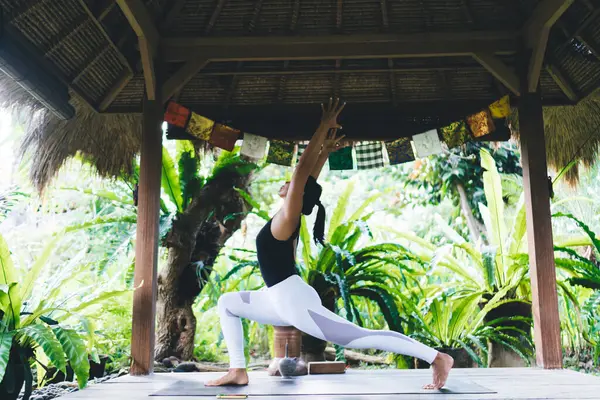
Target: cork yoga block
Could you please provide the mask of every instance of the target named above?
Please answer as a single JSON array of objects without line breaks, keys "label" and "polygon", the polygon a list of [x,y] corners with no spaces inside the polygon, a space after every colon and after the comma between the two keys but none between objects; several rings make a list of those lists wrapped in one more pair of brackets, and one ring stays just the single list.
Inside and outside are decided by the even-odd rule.
[{"label": "cork yoga block", "polygon": [[333,362],[310,362],[308,365],[308,373],[313,375],[316,374],[341,374],[345,373],[346,366],[345,362],[339,361]]}]

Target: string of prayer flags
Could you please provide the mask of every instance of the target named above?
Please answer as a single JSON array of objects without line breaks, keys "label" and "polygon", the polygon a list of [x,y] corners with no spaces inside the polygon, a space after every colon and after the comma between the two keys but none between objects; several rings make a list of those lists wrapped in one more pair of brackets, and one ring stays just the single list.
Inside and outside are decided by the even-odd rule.
[{"label": "string of prayer flags", "polygon": [[444,141],[449,148],[453,148],[458,147],[472,140],[472,137],[469,128],[464,120],[455,122],[445,127],[440,128],[440,132]]},{"label": "string of prayer flags", "polygon": [[296,147],[295,143],[279,140],[271,140],[267,160],[268,163],[280,165],[285,166],[290,166],[292,165],[295,148]]},{"label": "string of prayer flags", "polygon": [[239,138],[241,132],[237,130],[222,124],[216,123],[213,128],[212,132],[209,139],[209,143],[215,146],[228,151],[233,151],[236,142]]},{"label": "string of prayer flags", "polygon": [[245,132],[243,136],[243,143],[241,149],[241,155],[249,157],[255,159],[261,159],[265,156],[268,140],[266,138],[248,133]]},{"label": "string of prayer flags", "polygon": [[298,143],[297,157],[297,161],[299,160],[303,153],[306,149],[308,145],[307,143]]},{"label": "string of prayer flags", "polygon": [[352,146],[347,146],[336,151],[330,154],[328,159],[329,161],[329,166],[330,170],[354,170],[354,165],[352,151]]},{"label": "string of prayer flags", "polygon": [[415,160],[415,155],[411,143],[411,138],[405,137],[386,144],[390,165],[396,165]]},{"label": "string of prayer flags", "polygon": [[185,128],[188,122],[191,113],[189,109],[171,101],[168,105],[164,116],[164,120],[169,124],[173,125],[180,128]]},{"label": "string of prayer flags", "polygon": [[383,146],[381,142],[362,142],[356,146],[357,169],[361,170],[377,168],[382,167],[385,165],[383,157]]},{"label": "string of prayer flags", "polygon": [[413,140],[415,153],[416,157],[423,158],[432,155],[441,153],[443,151],[437,130],[431,130],[426,132],[419,134],[413,136]]},{"label": "string of prayer flags", "polygon": [[510,102],[510,98],[508,95],[495,102],[490,105],[489,108],[491,115],[493,119],[501,119],[506,118],[510,115],[511,111]]},{"label": "string of prayer flags", "polygon": [[495,126],[489,109],[486,109],[474,114],[467,117],[467,122],[474,136],[477,138],[487,135],[495,131]]},{"label": "string of prayer flags", "polygon": [[215,122],[196,113],[192,112],[186,131],[196,138],[206,141],[209,141],[210,138],[215,126]]}]

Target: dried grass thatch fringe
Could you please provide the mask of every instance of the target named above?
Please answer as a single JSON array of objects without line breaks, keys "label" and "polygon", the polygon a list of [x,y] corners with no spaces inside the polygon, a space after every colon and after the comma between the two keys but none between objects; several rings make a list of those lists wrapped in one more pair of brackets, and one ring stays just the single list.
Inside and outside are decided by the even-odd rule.
[{"label": "dried grass thatch fringe", "polygon": [[[16,115],[25,125],[25,135],[20,148],[21,156],[27,156],[31,158],[30,179],[41,194],[67,160],[78,155],[94,166],[102,177],[120,177],[130,175],[133,171],[133,162],[140,149],[141,143],[141,116],[136,114],[101,114],[92,109],[75,94],[71,94],[71,102],[76,110],[76,117],[70,120],[61,120],[45,109],[28,93],[8,77],[3,75],[0,78],[0,107],[8,108],[17,111]],[[27,116],[27,120],[23,120],[23,116]]]},{"label": "dried grass thatch fringe", "polygon": [[[580,166],[590,167],[598,161],[600,150],[600,91],[596,91],[575,106],[544,107],[544,118],[547,160],[549,166],[557,172],[562,170],[573,160],[581,161],[566,172],[565,178],[569,184],[573,186],[577,184],[579,180]],[[513,131],[518,136],[518,111],[511,116]]]}]

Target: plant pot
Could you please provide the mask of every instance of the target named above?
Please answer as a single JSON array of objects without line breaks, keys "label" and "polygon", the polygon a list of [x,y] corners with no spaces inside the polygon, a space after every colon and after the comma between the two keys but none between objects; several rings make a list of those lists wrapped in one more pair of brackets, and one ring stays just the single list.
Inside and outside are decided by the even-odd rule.
[{"label": "plant pot", "polygon": [[[296,358],[300,359],[302,340],[302,333],[294,327],[280,327],[274,326],[274,346],[273,359],[268,368],[268,374],[274,376],[279,375],[279,369],[278,371],[279,362],[285,355],[286,342],[288,345],[288,356],[292,358]],[[306,375],[308,372],[306,365],[302,360],[299,360],[296,369],[295,375]]]},{"label": "plant pot", "polygon": [[5,375],[3,379],[0,383],[0,399],[5,400],[16,400],[18,397],[25,382],[25,366],[21,361],[18,351],[13,346],[9,360],[6,369]]},{"label": "plant pot", "polygon": [[[488,348],[489,355],[488,358],[488,367],[526,367],[528,362],[512,350],[494,342],[490,342]],[[486,316],[484,320],[487,323],[496,319],[506,317],[518,317],[532,318],[532,309],[530,303],[522,302],[510,302],[499,306],[491,310]],[[511,322],[502,322],[501,326],[511,326],[527,332],[531,329],[531,326],[525,322],[519,321],[513,321]],[[521,335],[515,333],[514,337],[525,342]]]},{"label": "plant pot", "polygon": [[100,363],[97,363],[90,359],[89,379],[100,378],[104,377],[106,372],[106,366],[107,362],[111,359],[107,356],[101,356],[99,357]]},{"label": "plant pot", "polygon": [[[435,349],[440,352],[445,353],[449,355],[454,358],[454,364],[453,368],[477,368],[477,363],[471,358],[466,350],[461,348],[457,349],[448,349],[442,348],[440,349]],[[414,364],[416,369],[430,369],[430,364],[418,358],[414,358]]]}]

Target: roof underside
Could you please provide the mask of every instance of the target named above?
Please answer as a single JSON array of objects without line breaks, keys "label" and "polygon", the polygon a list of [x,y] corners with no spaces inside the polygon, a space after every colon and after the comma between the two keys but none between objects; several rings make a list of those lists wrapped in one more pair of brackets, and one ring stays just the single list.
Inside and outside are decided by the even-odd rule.
[{"label": "roof underside", "polygon": [[[367,115],[377,115],[389,122],[412,121],[414,126],[406,125],[406,134],[419,125],[434,125],[455,119],[511,92],[470,54],[397,56],[354,57],[348,52],[338,58],[325,56],[289,57],[283,52],[281,57],[254,58],[251,54],[233,60],[226,56],[210,61],[173,95],[177,101],[215,119],[233,122],[248,130],[264,129],[264,122],[276,122],[268,116],[276,112],[293,113],[287,124],[300,128],[306,119],[320,110],[314,106],[330,96],[339,96],[353,106],[353,118],[368,123]],[[539,2],[534,0],[172,0],[150,0],[144,2],[161,36],[175,46],[180,42],[224,37],[243,38],[296,38],[332,35],[347,38],[378,34],[413,35],[428,33],[447,35],[471,33],[474,38],[494,32],[515,33],[515,41]],[[104,112],[141,112],[144,89],[144,79],[136,35],[115,0],[0,0],[5,19],[37,49],[38,56],[54,65],[56,75],[95,109]],[[577,0],[552,28],[540,80],[543,100],[546,105],[572,104],[600,87],[600,0]],[[173,76],[188,61],[177,53],[197,53],[190,47],[164,53],[162,73],[165,78]],[[518,43],[511,50],[489,51],[511,69],[516,70]]]}]

